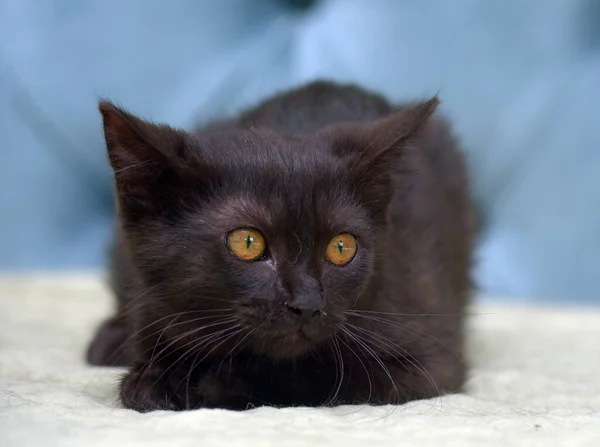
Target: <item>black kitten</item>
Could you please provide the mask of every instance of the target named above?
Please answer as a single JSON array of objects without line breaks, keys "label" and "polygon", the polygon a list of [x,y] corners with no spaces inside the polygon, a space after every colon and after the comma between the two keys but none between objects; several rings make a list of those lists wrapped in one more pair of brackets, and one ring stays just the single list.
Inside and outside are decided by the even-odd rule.
[{"label": "black kitten", "polygon": [[460,390],[464,381],[463,344],[464,311],[468,300],[473,221],[463,160],[445,125],[433,116],[438,98],[396,108],[380,97],[355,87],[319,82],[274,97],[234,121],[219,123],[196,134],[143,121],[105,101],[100,104],[109,156],[115,175],[120,227],[113,252],[113,284],[119,305],[117,316],[102,326],[88,351],[91,364],[127,364],[131,368],[121,383],[120,396],[125,407],[141,411],[211,407],[242,409],[257,405],[310,406],[358,403],[391,404]]}]

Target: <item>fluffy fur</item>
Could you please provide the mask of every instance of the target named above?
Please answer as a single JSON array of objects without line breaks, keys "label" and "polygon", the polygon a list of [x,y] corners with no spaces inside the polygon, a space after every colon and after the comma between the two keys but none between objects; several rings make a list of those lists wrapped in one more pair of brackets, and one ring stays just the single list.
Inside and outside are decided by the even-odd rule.
[{"label": "fluffy fur", "polygon": [[[359,88],[319,81],[273,97],[234,120],[217,123],[195,133],[146,122],[105,101],[100,104],[109,158],[115,173],[119,226],[112,254],[112,281],[118,304],[117,315],[101,327],[88,352],[88,362],[98,365],[121,364],[130,367],[119,388],[123,406],[140,411],[210,407],[241,409],[257,405],[312,406],[352,403],[391,404],[459,391],[464,381],[463,342],[464,311],[468,301],[473,221],[463,159],[445,124],[434,115],[438,99],[395,107],[379,96]],[[247,226],[262,231],[268,245],[264,258],[246,263],[232,255],[224,242],[230,230]],[[353,234],[358,242],[357,256],[346,266],[331,265],[324,256],[328,242],[342,232]],[[308,314],[297,312],[298,307],[312,310]]]}]

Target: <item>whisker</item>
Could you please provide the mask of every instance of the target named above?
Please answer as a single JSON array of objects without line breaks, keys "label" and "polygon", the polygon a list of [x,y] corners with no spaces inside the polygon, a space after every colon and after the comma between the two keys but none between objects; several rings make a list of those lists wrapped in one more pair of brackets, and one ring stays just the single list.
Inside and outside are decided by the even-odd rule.
[{"label": "whisker", "polygon": [[453,349],[448,346],[443,342],[436,337],[423,331],[398,321],[394,321],[381,317],[376,316],[355,314],[354,316],[365,319],[386,324],[401,330],[403,330],[414,335],[420,335],[426,337],[435,342],[444,348],[449,352],[453,354],[456,358],[461,359],[461,356]]},{"label": "whisker", "polygon": [[[166,333],[168,329],[170,329],[176,320],[179,316],[180,315],[176,315],[162,330],[159,330],[160,333],[155,343],[151,353],[150,358],[151,359],[155,358],[155,356],[156,350],[160,343],[164,334]],[[146,339],[150,337],[156,333],[156,331],[149,335],[142,339]]]},{"label": "whisker", "polygon": [[393,378],[388,368],[374,350],[365,343],[359,337],[354,334],[346,327],[342,325],[341,330],[359,346],[363,348],[366,352],[370,354],[380,367],[389,379],[394,389],[397,399],[399,396],[399,391]]},{"label": "whisker", "polygon": [[[405,349],[392,343],[383,337],[381,335],[367,329],[352,325],[353,329],[358,331],[367,336],[371,337],[371,342],[376,342],[380,343],[379,347],[383,349],[388,355],[392,355],[395,360],[401,363],[403,359],[410,364],[428,380],[435,390],[438,397],[442,394],[434,379],[424,366],[413,356]],[[384,348],[386,347],[394,351],[400,358],[397,357]]]},{"label": "whisker", "polygon": [[[168,372],[187,358],[202,346],[219,339],[230,331],[238,328],[240,325],[235,325],[230,327],[219,330],[219,331],[208,334],[184,344],[176,349],[178,351],[185,348],[187,346],[193,345],[194,346],[188,349],[165,369],[159,377],[155,380],[154,385],[156,385],[165,375]],[[195,330],[190,332],[196,333],[200,331]],[[190,336],[194,334],[186,334]]]},{"label": "whisker", "polygon": [[487,313],[418,313],[386,312],[366,310],[350,309],[352,310],[348,310],[342,311],[339,313],[348,314],[366,314],[385,315],[405,317],[415,317],[419,316],[428,317],[455,317],[474,316],[494,314],[493,312]]},{"label": "whisker", "polygon": [[148,288],[133,299],[131,300],[124,306],[120,309],[120,313],[132,307],[134,303],[135,303],[141,298],[145,296],[159,287],[165,283],[165,281],[156,284]]},{"label": "whisker", "polygon": [[[232,333],[227,335],[209,351],[199,360],[197,362],[198,353],[192,362],[191,366],[188,372],[186,380],[186,408],[190,408],[189,399],[189,384],[192,372],[199,365],[213,352],[220,346],[232,338],[240,334],[247,329],[243,327],[240,329],[238,329]],[[183,381],[183,380],[178,383],[175,389],[179,387]],[[191,349],[194,351],[199,348],[195,347]]]},{"label": "whisker", "polygon": [[[224,320],[220,320],[212,324],[202,326],[202,328],[209,328],[222,323],[224,321],[228,321],[234,317],[232,312],[230,315],[206,316],[192,319],[175,323],[170,323],[163,329],[171,329],[178,326],[186,324],[192,324],[200,321],[205,320],[215,319],[221,317],[230,317]],[[140,339],[140,341],[148,338],[161,331],[156,331]]]},{"label": "whisker", "polygon": [[231,303],[231,299],[219,298],[204,296],[202,296],[201,300],[204,301],[213,301],[222,303],[226,303],[230,304]]},{"label": "whisker", "polygon": [[[112,319],[126,319],[129,315],[140,311],[140,306],[129,307],[132,302],[129,302],[124,308],[118,309]],[[214,313],[233,310],[230,308],[227,309],[223,308],[219,308],[217,309],[198,309],[190,310],[188,309],[184,312],[199,313],[207,313],[211,312]],[[167,296],[154,295],[152,298],[154,304],[169,304],[169,297]]]},{"label": "whisker", "polygon": [[327,400],[324,404],[324,406],[330,406],[334,405],[335,401],[339,394],[344,380],[344,363],[342,354],[339,345],[338,341],[338,337],[335,335],[333,336],[331,345],[333,348],[334,357],[336,365],[336,379],[331,393]]},{"label": "whisker", "polygon": [[[185,332],[174,339],[157,354],[156,357],[150,357],[145,368],[144,372],[142,372],[142,377],[146,371],[152,364],[156,359],[160,359],[162,354],[170,348],[181,340],[187,337],[191,336],[211,327],[212,327],[224,324],[228,324],[232,323],[236,321],[236,319],[232,317],[224,320],[207,325],[198,327],[191,330]],[[189,342],[176,349],[179,350],[197,340],[192,340],[192,342]],[[165,330],[169,329],[167,327]]]},{"label": "whisker", "polygon": [[248,338],[254,333],[256,329],[251,329],[248,333],[239,339],[230,350],[223,358],[220,363],[217,370],[217,374],[218,374],[224,361],[229,357],[233,358],[233,355],[236,349]]},{"label": "whisker", "polygon": [[339,338],[339,342],[341,342],[358,360],[362,366],[366,373],[369,386],[369,392],[367,400],[367,404],[371,401],[373,388],[372,387],[372,383],[371,376],[366,366],[361,357],[354,350],[350,345],[345,342],[344,342],[342,338]]},{"label": "whisker", "polygon": [[[131,334],[122,342],[119,345],[107,359],[107,363],[110,363],[121,358],[124,354],[122,353],[116,358],[117,353],[124,348],[134,339],[145,330],[169,318],[174,318],[172,321],[181,316],[205,311],[203,310],[193,310],[191,311],[185,311],[167,315],[156,320],[135,331]],[[139,339],[138,341],[142,341],[162,331],[164,329],[160,329],[146,336]],[[214,311],[222,312],[227,311],[232,311],[232,309],[215,309]],[[224,315],[216,315],[209,318],[216,318]]]},{"label": "whisker", "polygon": [[[336,375],[334,384],[332,390],[330,394],[323,405],[324,406],[326,407],[331,405],[332,399],[337,382],[339,378],[338,360],[337,353],[335,349],[335,345],[332,338],[330,345],[328,344],[331,349],[335,363],[335,369]],[[334,336],[335,338],[335,333]]]},{"label": "whisker", "polygon": [[127,170],[135,168],[146,164],[150,162],[150,160],[147,160],[128,166],[125,167],[114,171],[114,175],[116,176],[121,173]]}]

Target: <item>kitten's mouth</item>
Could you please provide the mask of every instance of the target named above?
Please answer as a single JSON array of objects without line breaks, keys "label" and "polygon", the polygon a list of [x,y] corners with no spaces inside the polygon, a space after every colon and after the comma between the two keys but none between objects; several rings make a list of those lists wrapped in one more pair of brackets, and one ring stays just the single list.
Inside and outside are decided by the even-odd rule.
[{"label": "kitten's mouth", "polygon": [[292,331],[276,336],[276,339],[282,340],[286,340],[290,342],[294,342],[300,340],[305,340],[309,342],[318,342],[319,340],[315,338],[314,331],[310,332],[309,326],[303,325],[296,330]]},{"label": "kitten's mouth", "polygon": [[291,345],[297,343],[302,343],[311,342],[313,341],[303,334],[301,330],[279,335],[274,338],[273,341],[279,343],[283,343]]},{"label": "kitten's mouth", "polygon": [[272,337],[265,349],[266,353],[272,357],[281,359],[298,357],[307,353],[329,337],[328,335],[314,325],[305,324],[284,333],[280,332],[272,335]]}]

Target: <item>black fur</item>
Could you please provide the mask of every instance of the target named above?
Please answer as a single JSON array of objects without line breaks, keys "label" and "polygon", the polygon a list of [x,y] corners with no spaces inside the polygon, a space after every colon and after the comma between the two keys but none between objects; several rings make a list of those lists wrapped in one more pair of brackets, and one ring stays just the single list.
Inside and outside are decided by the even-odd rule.
[{"label": "black fur", "polygon": [[[235,120],[215,124],[195,134],[143,121],[107,102],[100,103],[110,161],[114,169],[120,225],[113,254],[113,286],[120,306],[116,316],[100,329],[87,354],[90,364],[126,364],[131,368],[120,386],[123,406],[141,411],[211,407],[238,409],[267,404],[273,406],[399,403],[460,390],[464,380],[463,343],[464,312],[468,301],[473,221],[463,160],[445,124],[433,115],[438,98],[394,108],[385,99],[357,87],[318,82],[278,95]],[[229,231],[247,226],[262,231],[268,248],[263,259],[245,263],[231,254],[224,242]],[[333,265],[324,258],[327,244],[338,233],[351,233],[359,243],[355,258],[345,266]],[[303,318],[287,304],[293,301],[321,311]]]}]

